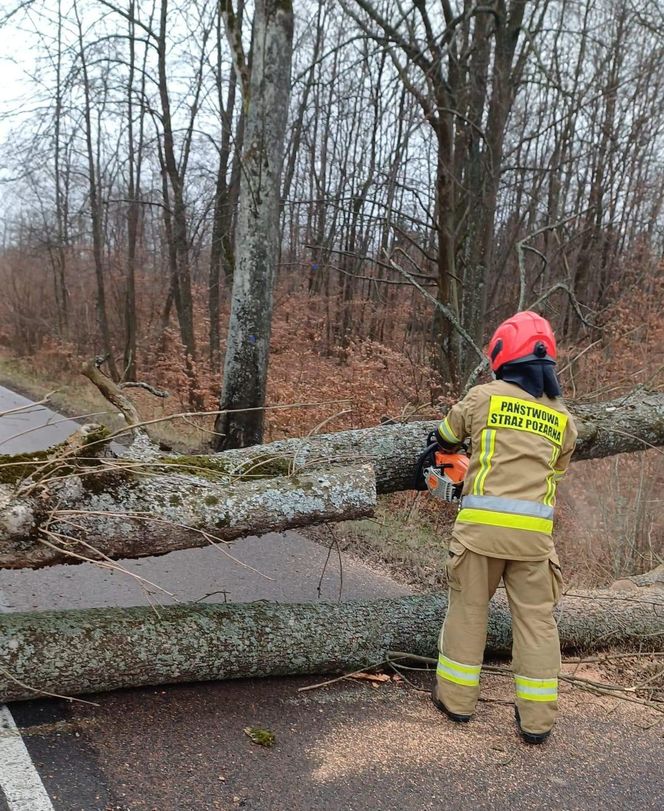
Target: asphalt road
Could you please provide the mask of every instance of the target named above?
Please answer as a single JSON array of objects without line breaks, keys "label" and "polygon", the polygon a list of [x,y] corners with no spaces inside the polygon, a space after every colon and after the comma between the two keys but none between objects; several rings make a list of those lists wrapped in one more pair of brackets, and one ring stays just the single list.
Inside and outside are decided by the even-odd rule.
[{"label": "asphalt road", "polygon": [[39,405],[26,398],[0,385],[0,455],[39,450],[62,441],[78,428],[79,424],[72,420],[65,418],[43,405]]},{"label": "asphalt road", "polygon": [[[625,703],[597,699],[565,689],[561,697],[562,717],[548,745],[534,749],[523,744],[515,733],[509,681],[492,677],[483,682],[484,702],[472,723],[459,728],[437,713],[427,698],[428,679],[414,675],[423,693],[402,681],[379,685],[346,681],[307,691],[299,688],[320,683],[320,678],[247,680],[132,690],[87,697],[93,704],[47,700],[11,704],[10,711],[18,731],[0,726],[0,755],[4,744],[23,741],[32,775],[14,775],[12,761],[0,759],[0,784],[14,792],[9,805],[0,788],[0,811],[225,811],[240,808],[268,811],[407,811],[419,809],[661,809],[664,805],[664,746],[662,716]],[[307,600],[378,596],[403,594],[407,590],[389,577],[343,555],[343,578],[337,556],[295,533],[242,540],[233,546],[234,562],[213,549],[193,550],[121,565],[166,589],[150,596],[165,603],[208,596],[208,600]],[[146,603],[146,587],[127,574],[106,572],[84,565],[38,571],[0,572],[0,609],[13,611]],[[273,748],[256,747],[242,730],[250,726],[268,727],[277,737]],[[29,433],[40,436],[44,445],[55,441],[48,428]],[[0,390],[0,412],[7,410],[7,394]],[[58,417],[43,413],[51,428]],[[1,419],[2,439],[10,431]]]}]

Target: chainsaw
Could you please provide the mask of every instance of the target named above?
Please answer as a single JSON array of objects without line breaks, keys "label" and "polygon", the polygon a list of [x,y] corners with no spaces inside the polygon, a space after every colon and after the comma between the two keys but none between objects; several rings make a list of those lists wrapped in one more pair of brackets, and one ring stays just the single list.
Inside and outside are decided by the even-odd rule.
[{"label": "chainsaw", "polygon": [[[431,495],[438,499],[448,502],[456,502],[460,499],[463,487],[463,483],[469,466],[469,459],[465,452],[450,453],[442,450],[437,441],[432,441],[418,459],[416,471],[415,489],[422,490],[427,489]],[[430,435],[429,440],[433,439]]]}]

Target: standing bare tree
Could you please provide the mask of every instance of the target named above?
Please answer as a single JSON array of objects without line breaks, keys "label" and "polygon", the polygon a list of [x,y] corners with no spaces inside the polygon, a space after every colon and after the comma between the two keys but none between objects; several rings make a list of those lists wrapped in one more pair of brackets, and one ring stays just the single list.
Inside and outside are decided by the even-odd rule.
[{"label": "standing bare tree", "polygon": [[[263,434],[263,408],[265,399],[273,301],[273,287],[279,248],[280,183],[289,100],[293,29],[293,13],[291,0],[260,0],[256,4],[252,41],[252,66],[246,110],[246,128],[235,244],[236,259],[231,310],[220,408],[223,412],[216,421],[217,448],[243,447],[261,442]],[[240,74],[246,71],[245,60],[233,27],[234,15],[227,13],[226,20],[231,46],[235,46],[235,60],[242,63]],[[226,4],[232,12],[232,2]]]},{"label": "standing bare tree", "polygon": [[62,167],[63,83],[62,69],[63,57],[62,31],[63,23],[61,0],[58,0],[57,13],[57,45],[55,61],[56,73],[55,80],[56,86],[54,120],[54,142],[53,146],[56,226],[56,246],[51,252],[51,259],[54,275],[54,289],[58,327],[61,335],[67,335],[69,325],[68,302],[68,294],[66,280],[66,256],[65,252],[66,234],[66,207]]},{"label": "standing bare tree", "polygon": [[[535,34],[539,34],[548,3],[533,4],[532,19],[523,22],[528,0],[500,0],[480,6],[465,2],[458,12],[450,1],[442,0],[439,8],[420,0],[398,5],[377,0],[343,0],[342,5],[367,35],[381,44],[386,50],[406,88],[414,95],[434,133],[436,149],[436,206],[438,309],[436,313],[436,342],[441,348],[438,366],[446,377],[464,382],[478,361],[476,347],[482,339],[504,144],[507,123]],[[530,35],[522,45],[521,30],[526,25]],[[462,336],[470,334],[476,346]]]},{"label": "standing bare tree", "polygon": [[82,24],[78,6],[75,2],[74,9],[76,19],[79,45],[79,55],[83,88],[84,108],[83,112],[86,150],[88,168],[89,205],[92,228],[93,254],[97,290],[96,301],[97,317],[104,353],[107,359],[109,371],[114,381],[119,378],[113,352],[106,301],[106,285],[103,258],[103,233],[101,189],[99,183],[100,176],[98,156],[99,148],[95,154],[93,126],[92,91]]},{"label": "standing bare tree", "polygon": [[[210,362],[213,367],[218,366],[220,361],[220,283],[222,270],[227,284],[232,283],[234,264],[232,233],[232,217],[234,204],[237,200],[237,176],[235,184],[227,178],[231,153],[233,125],[238,77],[235,67],[231,70],[226,98],[224,103],[222,80],[222,46],[223,22],[222,3],[218,7],[216,48],[217,60],[215,82],[218,105],[221,118],[221,134],[219,152],[219,161],[216,181],[211,239],[208,291],[209,333],[209,348]],[[240,113],[235,134],[235,149],[233,159],[234,164],[239,162],[244,122]],[[239,1],[236,26],[241,30],[244,13],[244,0]]]},{"label": "standing bare tree", "polygon": [[[135,143],[134,130],[134,80],[136,69],[136,37],[135,0],[129,0],[128,11],[128,29],[129,69],[127,83],[127,140],[128,172],[127,249],[127,270],[125,296],[125,337],[123,378],[130,381],[136,381],[137,347],[136,276],[136,256],[138,236],[141,178],[145,109],[142,104],[139,114],[139,131],[138,144]],[[141,97],[145,96],[145,70],[141,74]]]}]

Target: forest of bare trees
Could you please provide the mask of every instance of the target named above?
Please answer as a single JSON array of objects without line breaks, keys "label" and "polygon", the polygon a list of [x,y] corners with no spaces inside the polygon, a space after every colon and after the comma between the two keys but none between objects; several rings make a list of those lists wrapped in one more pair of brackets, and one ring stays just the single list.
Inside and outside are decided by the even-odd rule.
[{"label": "forest of bare trees", "polygon": [[[629,0],[495,0],[488,2],[295,1],[290,100],[282,153],[280,238],[275,313],[299,320],[298,335],[319,356],[343,363],[349,347],[363,344],[406,352],[408,363],[432,366],[438,378],[461,389],[477,365],[488,330],[518,307],[536,306],[549,316],[566,344],[586,348],[607,336],[600,330],[621,306],[637,309],[657,296],[663,246],[664,150],[664,20],[660,3]],[[21,96],[3,104],[1,340],[12,353],[29,357],[44,349],[67,358],[104,354],[114,380],[148,377],[166,359],[179,358],[188,405],[201,409],[210,390],[220,391],[237,248],[238,200],[253,154],[246,147],[252,61],[260,50],[252,36],[254,3],[160,0],[38,0],[9,7],[2,20],[4,34],[24,43],[16,58],[27,74]],[[265,300],[263,337],[247,333],[245,343],[269,340],[271,297]]]}]

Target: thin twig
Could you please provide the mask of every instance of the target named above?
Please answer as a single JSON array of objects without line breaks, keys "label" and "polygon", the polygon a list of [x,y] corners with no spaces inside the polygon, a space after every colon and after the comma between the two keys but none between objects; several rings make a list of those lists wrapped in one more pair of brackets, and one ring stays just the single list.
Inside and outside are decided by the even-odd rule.
[{"label": "thin twig", "polygon": [[559,290],[566,292],[571,303],[580,321],[586,326],[595,330],[601,330],[601,327],[588,321],[582,313],[580,305],[574,293],[566,283],[559,282],[554,285],[537,299],[529,305],[528,310],[534,310],[540,304],[548,298],[555,292]]},{"label": "thin twig", "polygon": [[430,688],[422,688],[416,684],[403,673],[401,671],[400,667],[393,662],[388,659],[387,665],[402,679],[413,689],[417,691],[417,692],[430,693]]},{"label": "thin twig", "polygon": [[53,544],[39,537],[39,542],[68,556],[94,565],[100,568],[116,571],[136,579],[147,592],[146,586],[151,586],[156,590],[162,592],[176,601],[179,602],[176,596],[162,587],[126,569],[96,548],[78,538],[44,528],[39,531],[59,543],[76,542],[102,556],[105,560],[100,560],[83,555],[62,547],[57,543]]},{"label": "thin twig", "polygon": [[526,245],[527,242],[539,235],[548,231],[554,231],[572,220],[576,219],[586,212],[579,212],[555,223],[550,223],[536,230],[522,239],[516,242],[515,247],[517,255],[520,277],[520,290],[518,306],[518,311],[522,311],[525,307],[526,287],[526,278],[525,259],[523,254],[524,250],[530,250],[538,254],[543,260],[546,266],[548,259],[538,251],[530,246]]},{"label": "thin twig", "polygon": [[585,348],[578,354],[573,358],[563,367],[558,371],[558,375],[562,375],[566,371],[575,363],[585,354],[591,349],[595,346],[601,343],[602,339],[598,339],[590,344]]},{"label": "thin twig", "polygon": [[[649,701],[645,699],[639,699],[627,694],[632,694],[640,688],[634,687],[624,687],[607,683],[606,684],[579,677],[561,673],[558,677],[560,681],[566,682],[577,688],[612,696],[616,698],[649,707],[664,714],[664,707],[660,707],[657,702]],[[405,658],[429,664],[436,664],[438,660],[428,657],[396,651],[388,651],[386,662],[390,663],[395,659]],[[506,667],[483,665],[481,672],[504,677],[513,677],[513,671]]]},{"label": "thin twig", "polygon": [[6,411],[0,412],[0,418],[10,415],[22,412],[29,412],[37,407],[45,405],[49,403],[52,396],[60,390],[53,390],[44,396],[41,400],[34,402],[30,402],[24,405],[15,407]]},{"label": "thin twig", "polygon": [[37,431],[48,429],[54,426],[62,423],[86,419],[93,417],[103,416],[112,413],[108,411],[100,411],[76,416],[71,418],[65,417],[57,420],[49,421],[41,425],[30,428],[6,438],[0,442],[0,446],[1,446],[10,441],[20,438]]},{"label": "thin twig", "polygon": [[118,383],[118,389],[133,388],[140,388],[147,391],[157,398],[168,398],[170,395],[168,391],[158,389],[148,383],[137,381],[126,381],[128,382]]},{"label": "thin twig", "polygon": [[[155,424],[169,421],[184,417],[194,417],[217,416],[225,414],[259,411],[286,410],[286,409],[319,407],[325,405],[347,403],[351,402],[350,398],[339,399],[313,402],[282,404],[277,404],[270,406],[266,406],[247,408],[217,410],[205,411],[196,411],[182,412],[142,421],[133,426],[119,429],[106,437],[104,441],[107,441],[131,432],[131,428],[140,428]],[[94,444],[90,442],[90,447]]]},{"label": "thin twig", "polygon": [[563,664],[575,664],[600,663],[612,660],[628,658],[641,658],[660,657],[664,656],[664,652],[658,651],[654,652],[638,652],[614,654],[600,655],[588,657],[582,657],[561,659]]},{"label": "thin twig", "polygon": [[68,696],[32,687],[32,686],[21,681],[0,666],[0,673],[4,676],[23,689],[28,690],[36,695],[46,696],[65,700],[71,702],[75,702],[97,707],[101,706],[98,703],[91,701],[78,698],[72,696]]},{"label": "thin twig", "polygon": [[413,286],[428,300],[438,309],[442,312],[453,327],[475,352],[482,362],[484,359],[484,354],[482,350],[463,326],[460,321],[454,313],[446,304],[442,303],[417,282],[410,273],[398,265],[386,255],[388,261],[391,267],[408,279]]},{"label": "thin twig", "polygon": [[202,602],[206,600],[210,597],[219,594],[224,594],[224,603],[227,603],[228,592],[224,590],[217,590],[205,594],[195,600],[191,602],[196,603]]},{"label": "thin twig", "polygon": [[379,667],[387,663],[385,659],[372,665],[368,665],[355,671],[312,685],[308,685],[303,687],[298,688],[298,692],[305,692],[320,688],[345,680],[350,679],[354,676]]},{"label": "thin twig", "polygon": [[141,513],[137,512],[129,513],[106,511],[72,510],[62,510],[58,509],[53,511],[53,515],[56,519],[59,515],[79,515],[88,516],[92,515],[148,521],[167,525],[183,529],[202,536],[207,542],[235,563],[255,573],[268,580],[273,581],[274,579],[263,573],[232,555],[227,550],[223,548],[222,544],[230,544],[231,542],[217,537],[208,531],[175,521],[161,518],[148,513]]},{"label": "thin twig", "polygon": [[[102,551],[80,538],[73,537],[65,534],[43,529],[48,532],[66,542],[70,540],[78,543],[92,552],[101,556],[108,565],[108,567],[135,578],[142,586],[147,595],[149,591],[148,587],[152,587],[155,591],[163,593],[174,600],[176,602],[180,602],[179,598],[173,593],[146,578],[123,567]],[[65,519],[61,519],[61,522],[66,523],[77,528],[81,531],[85,531],[83,527]]]}]

